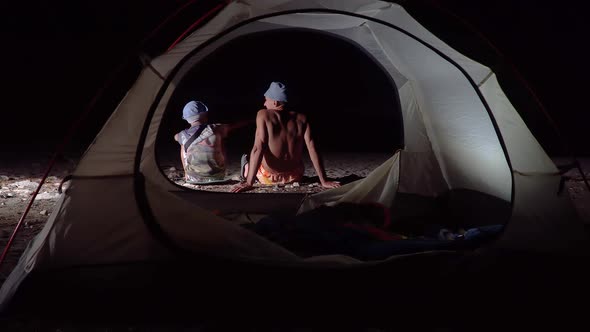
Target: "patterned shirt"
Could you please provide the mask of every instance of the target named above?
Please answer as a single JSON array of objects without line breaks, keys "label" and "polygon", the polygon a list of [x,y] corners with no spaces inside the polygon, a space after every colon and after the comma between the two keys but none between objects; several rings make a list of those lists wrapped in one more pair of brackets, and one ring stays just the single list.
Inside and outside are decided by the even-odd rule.
[{"label": "patterned shirt", "polygon": [[[209,124],[202,132],[197,139],[194,140],[185,152],[183,162],[186,174],[185,178],[187,182],[199,183],[223,180],[226,176],[225,153],[223,142],[225,125],[219,124]],[[179,139],[179,143],[183,145],[195,134],[199,127],[194,126],[178,133]]]}]

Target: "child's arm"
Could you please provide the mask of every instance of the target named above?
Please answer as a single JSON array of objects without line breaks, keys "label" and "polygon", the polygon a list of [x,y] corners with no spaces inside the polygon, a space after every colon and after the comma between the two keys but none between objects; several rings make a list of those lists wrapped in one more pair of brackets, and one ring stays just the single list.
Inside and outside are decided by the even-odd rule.
[{"label": "child's arm", "polygon": [[224,137],[228,135],[229,135],[230,132],[236,129],[238,129],[253,123],[257,120],[253,119],[255,120],[250,119],[252,120],[246,120],[224,125]]}]

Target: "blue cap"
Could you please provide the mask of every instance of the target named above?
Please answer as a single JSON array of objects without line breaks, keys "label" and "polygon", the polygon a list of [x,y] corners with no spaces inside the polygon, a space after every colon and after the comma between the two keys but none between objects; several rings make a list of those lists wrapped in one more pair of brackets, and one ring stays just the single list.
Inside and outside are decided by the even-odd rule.
[{"label": "blue cap", "polygon": [[270,85],[269,89],[265,92],[264,96],[270,99],[282,102],[287,102],[287,99],[286,88],[284,84],[280,82],[272,82]]},{"label": "blue cap", "polygon": [[183,110],[183,114],[182,118],[187,121],[192,122],[196,121],[200,118],[201,114],[209,112],[207,106],[203,103],[199,101],[190,101],[184,106]]}]

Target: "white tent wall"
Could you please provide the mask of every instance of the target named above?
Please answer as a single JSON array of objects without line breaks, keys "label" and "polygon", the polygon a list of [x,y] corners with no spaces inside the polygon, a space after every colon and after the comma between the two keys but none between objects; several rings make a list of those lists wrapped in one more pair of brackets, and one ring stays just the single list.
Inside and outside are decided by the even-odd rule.
[{"label": "white tent wall", "polygon": [[496,76],[492,74],[480,87],[480,90],[487,101],[492,111],[497,122],[505,142],[512,166],[514,172],[542,174],[557,174],[558,170],[552,161],[542,148],[502,90]]},{"label": "white tent wall", "polygon": [[357,203],[378,203],[390,208],[397,192],[399,182],[400,160],[400,152],[398,151],[389,159],[369,174],[366,178],[352,182],[342,186],[342,187],[308,196],[302,203],[298,212],[300,213],[312,210],[322,205],[333,205],[344,202]]},{"label": "white tent wall", "polygon": [[416,194],[424,196],[434,197],[448,190],[449,186],[446,182],[428,136],[424,122],[423,113],[420,109],[413,87],[413,82],[409,81],[397,91],[399,92],[404,128],[405,147],[400,160],[400,166],[404,175],[400,177],[398,192]]},{"label": "white tent wall", "polygon": [[[532,134],[518,113],[503,92],[495,75],[490,75],[488,79],[480,86],[480,90],[490,105],[503,136],[511,161],[515,183],[514,204],[512,216],[502,240],[496,244],[501,247],[518,248],[539,251],[560,252],[588,252],[587,241],[583,227],[566,192],[559,193],[559,185],[561,178],[556,167]],[[527,238],[526,244],[521,240]]]},{"label": "white tent wall", "polygon": [[125,262],[137,260],[154,259],[170,256],[169,252],[153,239],[144,224],[134,199],[132,176],[120,176],[119,177],[92,179],[73,179],[61,198],[43,229],[26,249],[17,266],[4,283],[0,292],[0,310],[9,301],[20,284],[29,273],[35,269],[52,268],[90,264]]},{"label": "white tent wall", "polygon": [[118,177],[97,179],[73,179],[64,195],[64,202],[59,208],[46,239],[40,251],[43,263],[53,267],[68,266],[89,263],[105,263],[129,260],[140,260],[149,257],[159,257],[156,253],[161,252],[163,248],[153,241],[151,235],[143,223],[133,192],[133,176]]},{"label": "white tent wall", "polygon": [[136,82],[118,106],[80,160],[74,172],[74,176],[98,176],[129,175],[133,174],[133,167],[140,134],[147,116],[147,111],[153,102],[156,94],[162,84],[162,80],[148,68],[143,70]]},{"label": "white tent wall", "polygon": [[501,238],[494,243],[495,247],[533,252],[574,254],[575,255],[586,256],[590,254],[590,248],[586,231],[566,191],[558,194],[560,175],[528,175],[514,174],[515,188],[513,213]]},{"label": "white tent wall", "polygon": [[389,8],[392,4],[387,2],[371,0],[288,0],[280,0],[276,1],[272,0],[243,0],[239,2],[245,3],[252,8],[252,12],[257,16],[271,12],[293,10],[297,10],[303,8],[325,8],[365,14],[375,10]]},{"label": "white tent wall", "polygon": [[[451,188],[472,189],[511,201],[511,181],[509,167],[488,113],[472,85],[455,66],[416,40],[391,28],[371,21],[369,25],[398,70],[411,80],[428,135],[446,181]],[[429,44],[435,47],[463,67],[471,78],[476,81],[484,79],[490,70],[461,55],[443,43],[419,25],[399,7],[394,7],[381,13],[375,17],[392,23],[411,32]]]}]

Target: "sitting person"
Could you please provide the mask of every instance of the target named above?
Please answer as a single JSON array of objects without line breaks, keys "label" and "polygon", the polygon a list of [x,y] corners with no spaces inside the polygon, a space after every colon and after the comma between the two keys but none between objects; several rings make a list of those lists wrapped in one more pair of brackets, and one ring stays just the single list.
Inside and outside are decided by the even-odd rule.
[{"label": "sitting person", "polygon": [[180,152],[185,175],[185,182],[190,183],[204,184],[226,181],[226,161],[224,141],[230,131],[248,124],[254,121],[245,121],[234,124],[208,124],[208,107],[203,103],[199,101],[190,101],[184,106],[182,118],[190,124],[190,128],[183,130],[175,135],[174,139],[181,145]]},{"label": "sitting person", "polygon": [[252,189],[256,177],[261,184],[283,184],[300,181],[304,173],[304,168],[302,156],[304,142],[307,147],[311,160],[321,183],[324,188],[333,188],[341,186],[338,182],[328,181],[314,142],[310,125],[305,115],[286,109],[287,97],[285,85],[279,82],[272,82],[265,94],[264,109],[258,111],[256,121],[256,135],[249,162],[243,159],[242,175],[245,181],[235,186],[231,191],[236,193]]}]

